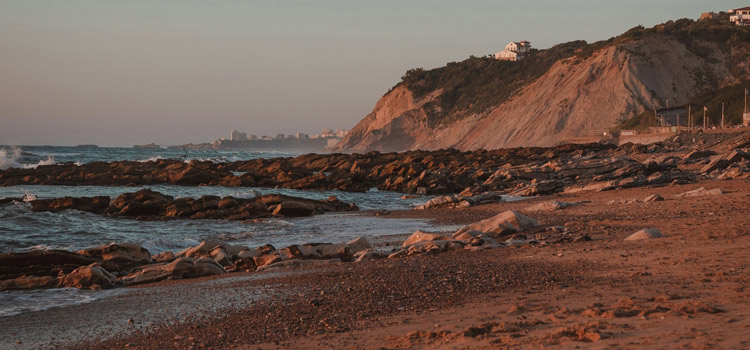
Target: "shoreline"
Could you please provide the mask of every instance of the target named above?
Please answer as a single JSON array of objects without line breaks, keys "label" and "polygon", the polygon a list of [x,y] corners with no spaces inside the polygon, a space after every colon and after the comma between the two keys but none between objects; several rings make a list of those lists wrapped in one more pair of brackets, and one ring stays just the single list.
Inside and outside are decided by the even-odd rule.
[{"label": "shoreline", "polygon": [[[545,226],[564,225],[592,236],[592,242],[499,248],[477,252],[453,251],[431,255],[350,263],[322,268],[301,268],[271,275],[265,272],[156,283],[127,289],[138,292],[191,290],[195,294],[207,293],[217,298],[228,298],[257,284],[278,286],[281,291],[293,291],[284,297],[277,295],[249,306],[232,306],[230,311],[209,312],[198,318],[180,319],[175,326],[157,322],[131,334],[109,339],[100,335],[67,345],[73,348],[226,348],[309,348],[334,347],[377,348],[372,344],[388,344],[393,348],[540,346],[544,344],[567,348],[595,341],[601,344],[661,348],[675,345],[718,344],[706,341],[709,335],[724,335],[722,346],[749,340],[737,332],[744,325],[750,326],[750,306],[746,300],[748,284],[741,278],[750,268],[741,263],[750,247],[750,220],[736,210],[750,203],[750,180],[703,181],[696,184],[639,188],[539,197],[522,201],[483,205],[462,209],[394,211],[388,216],[434,218],[462,224],[509,209],[519,209],[550,200],[592,200],[579,206],[532,215]],[[34,313],[36,317],[44,317],[50,326],[62,324],[69,334],[80,328],[56,317],[63,314],[80,315],[115,312],[116,299],[109,298],[88,304]],[[646,226],[657,226],[667,237],[639,242],[622,242],[623,237]],[[675,199],[675,195],[701,187],[724,189],[724,195]],[[642,198],[659,192],[667,201],[647,203],[605,204],[614,199]],[[212,288],[205,283],[228,283],[235,278],[253,280],[236,282],[237,289]],[[561,330],[583,326],[580,339]],[[159,305],[168,305],[170,294],[158,294]],[[541,322],[534,325],[517,325],[523,317]],[[699,330],[684,329],[678,325],[686,319]],[[720,320],[739,325],[722,330]],[[659,339],[653,334],[664,331],[667,335]],[[0,322],[10,322],[11,318],[0,318]]]}]

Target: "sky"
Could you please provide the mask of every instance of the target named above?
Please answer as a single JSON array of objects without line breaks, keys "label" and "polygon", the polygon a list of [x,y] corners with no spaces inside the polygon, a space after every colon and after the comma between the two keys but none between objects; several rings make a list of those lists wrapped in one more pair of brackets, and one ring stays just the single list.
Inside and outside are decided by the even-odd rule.
[{"label": "sky", "polygon": [[499,51],[510,41],[528,40],[538,49],[573,40],[605,40],[638,25],[651,26],[671,19],[698,18],[701,12],[720,11],[749,5],[741,2],[717,0],[633,0],[625,1],[591,0],[492,1],[400,0],[285,0],[263,1],[133,0],[123,1],[101,0],[0,0],[0,145],[74,145],[129,146],[154,142],[162,145],[207,142],[228,136],[233,129],[260,136],[302,132],[316,135],[322,128],[351,128],[371,111],[378,99],[400,80],[405,71],[414,67],[433,68],[474,56],[482,56]]}]

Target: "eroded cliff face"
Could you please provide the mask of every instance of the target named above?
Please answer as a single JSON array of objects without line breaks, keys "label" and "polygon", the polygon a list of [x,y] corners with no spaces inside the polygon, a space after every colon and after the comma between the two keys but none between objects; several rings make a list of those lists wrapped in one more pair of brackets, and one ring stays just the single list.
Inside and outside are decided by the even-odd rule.
[{"label": "eroded cliff face", "polygon": [[[513,97],[486,113],[467,117],[451,123],[430,127],[424,105],[441,94],[438,89],[417,101],[402,83],[380,99],[371,113],[355,126],[346,138],[337,145],[334,150],[360,152],[373,150],[384,151],[399,151],[411,149],[431,150],[451,147],[464,150],[527,146],[552,146],[572,137],[584,136],[611,128],[618,120],[630,117],[645,110],[665,107],[667,99],[672,106],[684,104],[697,93],[705,89],[706,81],[710,80],[721,86],[738,82],[740,77],[732,76],[727,66],[726,58],[719,53],[703,58],[696,56],[679,41],[666,35],[652,35],[643,39],[603,48],[584,60],[573,58],[558,61],[541,77],[516,93]],[[715,52],[722,52],[713,44],[706,43],[705,47]]]}]

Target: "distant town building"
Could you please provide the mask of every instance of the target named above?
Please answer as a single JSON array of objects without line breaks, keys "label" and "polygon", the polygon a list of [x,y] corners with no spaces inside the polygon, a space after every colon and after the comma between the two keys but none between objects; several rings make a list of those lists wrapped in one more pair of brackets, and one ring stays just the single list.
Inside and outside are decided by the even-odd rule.
[{"label": "distant town building", "polygon": [[275,139],[280,140],[281,140],[285,139],[285,135],[282,133],[277,133]]},{"label": "distant town building", "polygon": [[714,12],[704,12],[706,13],[702,13],[699,20],[712,19],[718,18],[718,14]]},{"label": "distant town building", "polygon": [[307,134],[300,132],[299,131],[296,135],[296,138],[299,139],[307,139],[309,138]]},{"label": "distant town building", "polygon": [[729,10],[730,16],[730,21],[734,23],[738,26],[750,26],[750,7],[744,7],[742,8]]},{"label": "distant town building", "polygon": [[258,139],[257,135],[252,134],[248,136],[248,140],[256,140]]},{"label": "distant town building", "polygon": [[332,129],[326,128],[321,131],[320,137],[324,138],[333,137],[335,136],[334,132]]},{"label": "distant town building", "polygon": [[495,58],[499,60],[516,61],[521,59],[528,53],[531,48],[531,43],[527,41],[523,41],[519,42],[511,42],[507,44],[504,50],[499,52],[495,54]]},{"label": "distant town building", "polygon": [[236,130],[233,130],[230,135],[230,140],[233,141],[247,141],[247,134],[243,132],[240,132]]},{"label": "distant town building", "polygon": [[340,138],[341,138],[345,137],[348,132],[348,130],[342,129],[336,129],[335,132],[335,137]]}]

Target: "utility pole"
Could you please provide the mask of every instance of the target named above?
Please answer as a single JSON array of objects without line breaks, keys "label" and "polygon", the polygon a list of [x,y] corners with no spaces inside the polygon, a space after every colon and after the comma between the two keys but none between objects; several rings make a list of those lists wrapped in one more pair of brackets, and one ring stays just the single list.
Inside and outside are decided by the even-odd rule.
[{"label": "utility pole", "polygon": [[687,119],[688,117],[687,124],[688,128],[691,134],[692,132],[692,120],[691,111],[691,107],[692,106],[688,105],[688,110]]},{"label": "utility pole", "polygon": [[655,104],[654,107],[654,112],[655,120],[657,124],[658,127],[659,125],[659,118],[657,112]]},{"label": "utility pole", "polygon": [[704,106],[703,113],[703,129],[705,132],[707,122],[706,118],[706,114],[707,108],[708,107]]},{"label": "utility pole", "polygon": [[723,130],[724,126],[724,103],[722,103],[722,107],[721,120],[721,127]]}]

